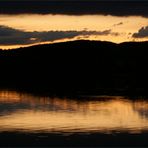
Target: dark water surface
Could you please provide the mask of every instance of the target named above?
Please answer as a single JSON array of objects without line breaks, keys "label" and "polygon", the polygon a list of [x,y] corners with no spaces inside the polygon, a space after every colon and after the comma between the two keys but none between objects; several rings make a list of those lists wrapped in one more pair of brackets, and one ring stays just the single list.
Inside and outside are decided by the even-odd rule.
[{"label": "dark water surface", "polygon": [[[75,99],[52,97],[43,97],[31,95],[30,94],[13,91],[2,90],[0,93],[0,136],[3,140],[2,139],[1,145],[16,145],[17,138],[19,145],[25,143],[25,140],[31,136],[31,138],[39,142],[34,142],[35,144],[40,143],[40,145],[48,144],[54,145],[53,143],[57,140],[63,141],[61,144],[66,140],[73,145],[77,140],[81,141],[79,144],[81,145],[82,139],[94,140],[93,141],[92,145],[99,145],[100,142],[101,146],[106,139],[110,140],[110,145],[114,141],[118,140],[118,142],[122,140],[123,144],[130,144],[131,138],[136,143],[135,139],[139,140],[138,145],[148,145],[146,138],[148,135],[148,100],[143,98],[135,99],[119,96],[90,96],[92,97],[85,96],[78,98],[80,99],[75,98]],[[102,135],[104,141],[98,142],[98,144],[96,139],[101,140]],[[68,138],[72,139],[71,143]],[[87,146],[87,141],[85,142],[83,141]],[[129,142],[127,137],[130,137]],[[5,142],[10,140],[10,143]],[[65,145],[69,143],[64,143]]]},{"label": "dark water surface", "polygon": [[13,91],[0,91],[0,131],[25,131],[33,133],[34,132],[57,132],[62,133],[89,132],[93,132],[108,133],[117,132],[121,133],[125,131],[129,133],[140,133],[148,130],[148,100],[140,99],[133,101],[129,98],[118,96],[107,96],[83,97],[83,100],[79,99],[73,99],[53,97],[46,97],[34,96]]}]

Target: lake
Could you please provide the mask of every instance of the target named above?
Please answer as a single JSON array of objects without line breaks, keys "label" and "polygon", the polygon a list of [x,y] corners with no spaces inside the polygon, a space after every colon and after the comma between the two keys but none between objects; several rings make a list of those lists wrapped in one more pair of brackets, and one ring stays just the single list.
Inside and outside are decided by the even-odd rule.
[{"label": "lake", "polygon": [[[17,138],[22,136],[22,139],[18,142],[24,142],[27,137],[33,136],[32,139],[37,138],[39,144],[43,139],[44,143],[48,138],[48,146],[50,137],[54,135],[59,137],[51,137],[54,138],[60,139],[60,137],[68,137],[73,139],[72,136],[81,136],[77,139],[86,138],[94,140],[94,138],[89,138],[95,135],[95,138],[106,135],[106,137],[111,136],[115,136],[114,139],[118,134],[118,139],[121,135],[124,136],[147,136],[148,130],[148,100],[144,98],[132,98],[121,96],[79,96],[78,98],[58,97],[39,96],[20,92],[7,90],[0,90],[0,136],[3,140],[2,145],[6,145],[9,144],[5,141],[10,141],[10,145],[16,145]],[[145,139],[141,139],[146,143],[140,143],[140,137],[139,139],[139,145],[148,145]],[[11,141],[12,137],[13,141]],[[29,143],[33,143],[32,141]],[[98,146],[99,140],[97,144]]]},{"label": "lake", "polygon": [[[0,0],[0,70],[0,88],[10,88],[8,89],[0,89],[0,147],[67,147],[94,147],[98,146],[131,147],[148,147],[148,98],[143,96],[147,96],[148,85],[147,68],[148,62],[147,58],[148,40],[148,1],[132,0],[48,0]],[[93,94],[94,96],[90,95],[82,95],[85,94]],[[128,97],[132,95],[137,97]],[[95,96],[96,94],[104,94],[100,95]],[[60,94],[65,96],[59,96]]]}]

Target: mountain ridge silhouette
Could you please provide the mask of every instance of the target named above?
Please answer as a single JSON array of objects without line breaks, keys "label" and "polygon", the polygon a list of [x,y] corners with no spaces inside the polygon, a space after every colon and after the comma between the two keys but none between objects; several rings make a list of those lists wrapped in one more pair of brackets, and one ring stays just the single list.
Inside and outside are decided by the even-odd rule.
[{"label": "mountain ridge silhouette", "polygon": [[97,41],[80,40],[76,41],[72,41],[60,43],[40,45],[25,47],[17,49],[7,50],[0,50],[0,61],[1,71],[0,75],[1,87],[8,87],[22,89],[27,89],[33,91],[38,91],[51,92],[55,94],[95,94],[128,95],[132,94],[139,95],[147,95],[148,86],[147,69],[148,62],[147,57],[148,42],[127,42],[119,44],[103,41]]}]

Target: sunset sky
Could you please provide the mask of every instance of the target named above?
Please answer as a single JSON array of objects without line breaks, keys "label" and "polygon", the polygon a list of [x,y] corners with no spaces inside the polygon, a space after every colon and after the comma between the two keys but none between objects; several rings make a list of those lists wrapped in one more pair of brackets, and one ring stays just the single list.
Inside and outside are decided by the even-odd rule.
[{"label": "sunset sky", "polygon": [[[97,2],[86,2],[86,6],[84,6],[84,3],[76,2],[72,7],[72,3],[63,2],[59,4],[58,2],[43,2],[39,1],[35,3],[34,1],[24,2],[25,1],[18,2],[11,0],[11,2],[1,2],[2,8],[0,12],[0,48],[4,49],[20,47],[25,46],[42,43],[51,43],[71,40],[82,39],[96,40],[109,41],[117,43],[128,41],[148,41],[148,15],[147,11],[148,7],[148,2],[120,2],[122,3],[114,2],[107,2],[101,3]],[[13,6],[11,5],[13,2]]]}]

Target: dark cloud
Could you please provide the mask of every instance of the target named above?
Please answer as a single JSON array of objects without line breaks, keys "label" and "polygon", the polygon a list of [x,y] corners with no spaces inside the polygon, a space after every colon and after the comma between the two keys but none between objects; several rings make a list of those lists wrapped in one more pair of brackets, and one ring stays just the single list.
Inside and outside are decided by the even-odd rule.
[{"label": "dark cloud", "polygon": [[143,38],[148,37],[148,26],[144,27],[142,27],[142,28],[138,30],[138,32],[133,34],[132,37],[137,38]]},{"label": "dark cloud", "polygon": [[81,32],[83,36],[84,35],[106,35],[111,34],[111,30],[109,29],[110,30],[98,31],[89,31],[85,30]]},{"label": "dark cloud", "polygon": [[117,26],[123,25],[123,22],[119,22],[119,23],[113,25],[114,27]]},{"label": "dark cloud", "polygon": [[0,1],[0,13],[3,14],[12,14],[27,13],[50,14],[65,14],[74,15],[93,14],[113,15],[118,16],[129,16],[131,15],[138,16],[136,15],[141,16],[148,17],[148,1],[135,1],[137,0],[131,1],[121,0],[115,1],[90,1],[78,1],[80,0],[74,1],[69,0],[65,1],[44,1],[44,2],[40,0],[36,1],[35,2],[31,0],[29,1],[15,1],[11,0],[13,1]]},{"label": "dark cloud", "polygon": [[82,36],[87,37],[91,35],[109,35],[109,34],[113,35],[117,35],[118,33],[110,31],[112,30],[96,31],[89,31],[85,30],[79,31],[47,31],[39,32],[35,31],[31,32],[27,32],[20,30],[12,28],[5,26],[0,26],[0,45],[12,45],[25,44],[23,45],[36,43],[50,41],[55,41],[61,39],[66,39],[66,38],[70,39],[76,37]]}]

